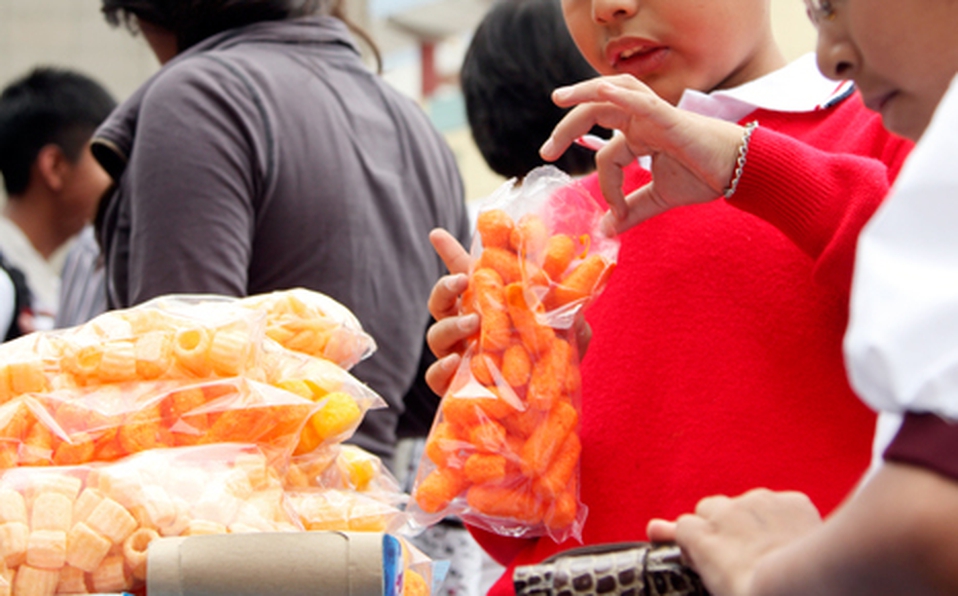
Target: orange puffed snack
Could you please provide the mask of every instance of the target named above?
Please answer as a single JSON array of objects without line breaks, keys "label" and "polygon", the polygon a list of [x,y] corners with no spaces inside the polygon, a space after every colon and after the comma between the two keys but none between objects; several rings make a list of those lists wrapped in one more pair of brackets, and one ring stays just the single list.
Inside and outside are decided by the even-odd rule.
[{"label": "orange puffed snack", "polygon": [[436,419],[428,437],[413,494],[414,505],[426,523],[446,515],[457,515],[472,525],[512,536],[548,535],[558,541],[580,536],[586,512],[578,498],[578,466],[582,447],[578,432],[581,383],[574,323],[580,312],[602,291],[614,268],[619,242],[603,235],[597,225],[605,207],[555,169],[543,168],[532,172],[519,187],[505,186],[479,214],[469,285],[461,300],[461,313],[474,312],[480,315],[480,332],[469,341],[449,391],[443,396]]}]

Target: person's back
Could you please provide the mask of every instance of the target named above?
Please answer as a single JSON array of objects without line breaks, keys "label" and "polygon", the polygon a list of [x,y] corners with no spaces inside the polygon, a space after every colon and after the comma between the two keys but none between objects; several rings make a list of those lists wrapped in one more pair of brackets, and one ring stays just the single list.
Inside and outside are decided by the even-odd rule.
[{"label": "person's back", "polygon": [[[299,286],[320,290],[348,306],[377,341],[378,352],[352,371],[390,402],[391,409],[370,411],[354,441],[385,457],[391,454],[402,397],[416,372],[428,315],[424,306],[430,285],[441,275],[442,265],[427,243],[428,229],[445,225],[467,237],[462,187],[453,155],[413,101],[398,94],[364,66],[344,24],[331,16],[257,23],[207,38],[184,52],[152,79],[99,131],[95,143],[98,156],[109,164],[111,149],[128,148],[129,163],[103,216],[111,305],[126,307],[172,291],[246,295]],[[126,123],[136,118],[135,137]]]}]

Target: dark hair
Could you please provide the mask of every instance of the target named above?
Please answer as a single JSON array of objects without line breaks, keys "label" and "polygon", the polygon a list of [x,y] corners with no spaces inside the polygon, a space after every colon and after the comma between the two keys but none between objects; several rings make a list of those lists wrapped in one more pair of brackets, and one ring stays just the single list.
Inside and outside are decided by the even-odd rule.
[{"label": "dark hair", "polygon": [[277,21],[311,15],[323,8],[328,14],[341,20],[371,48],[378,66],[382,65],[378,49],[370,36],[347,17],[340,0],[333,0],[331,4],[322,0],[102,0],[102,11],[109,23],[114,26],[125,25],[131,32],[136,32],[136,18],[173,33],[177,40],[177,50],[181,52],[205,39],[221,32],[263,21]]},{"label": "dark hair", "polygon": [[[506,177],[522,177],[530,170],[545,163],[539,156],[538,149],[568,110],[556,106],[550,99],[555,88],[595,77],[596,73],[578,51],[564,23],[559,0],[499,0],[488,12],[475,32],[465,56],[461,72],[461,79],[468,119],[474,140],[491,169]],[[556,166],[572,175],[588,173],[595,168],[593,151],[574,145],[556,162]],[[607,137],[608,131],[593,131]]]},{"label": "dark hair", "polygon": [[76,161],[95,130],[116,106],[116,102],[107,90],[91,78],[74,71],[52,68],[37,68],[25,76],[9,84],[0,95],[0,171],[3,175],[6,190],[9,195],[22,194],[28,187],[31,168],[40,150],[48,144],[56,144],[70,161]]}]

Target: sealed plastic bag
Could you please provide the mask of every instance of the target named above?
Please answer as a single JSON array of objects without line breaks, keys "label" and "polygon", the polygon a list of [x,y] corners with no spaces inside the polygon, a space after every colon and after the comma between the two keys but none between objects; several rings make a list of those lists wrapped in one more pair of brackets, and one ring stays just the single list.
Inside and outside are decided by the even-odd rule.
[{"label": "sealed plastic bag", "polygon": [[558,169],[543,166],[530,173],[519,187],[510,181],[481,206],[473,247],[469,286],[462,300],[462,312],[478,312],[481,320],[480,332],[469,344],[431,430],[413,492],[413,511],[427,524],[447,515],[457,515],[469,524],[514,537],[548,535],[558,541],[579,536],[586,512],[578,497],[578,465],[581,448],[578,433],[580,387],[579,360],[573,325],[580,312],[600,293],[614,268],[619,242],[602,234],[598,225],[605,208]]}]

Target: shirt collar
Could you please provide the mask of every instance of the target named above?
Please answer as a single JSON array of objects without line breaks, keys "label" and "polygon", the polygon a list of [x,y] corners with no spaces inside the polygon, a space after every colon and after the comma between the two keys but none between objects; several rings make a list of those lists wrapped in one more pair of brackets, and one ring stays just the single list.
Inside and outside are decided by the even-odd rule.
[{"label": "shirt collar", "polygon": [[849,93],[852,87],[852,82],[835,82],[824,77],[818,69],[814,54],[810,53],[765,76],[731,89],[719,90],[708,94],[688,89],[683,95],[678,105],[682,109],[735,122],[739,121],[757,109],[796,113],[809,112],[826,107]]}]

